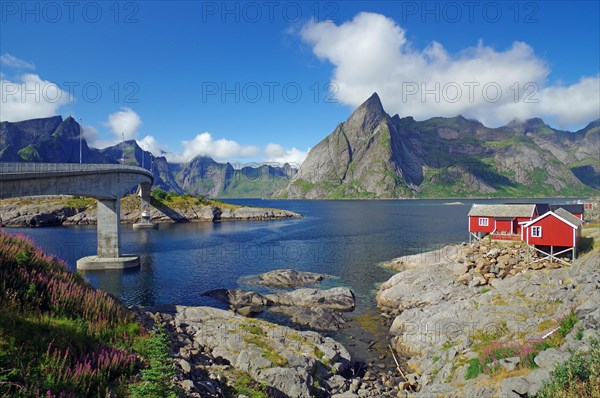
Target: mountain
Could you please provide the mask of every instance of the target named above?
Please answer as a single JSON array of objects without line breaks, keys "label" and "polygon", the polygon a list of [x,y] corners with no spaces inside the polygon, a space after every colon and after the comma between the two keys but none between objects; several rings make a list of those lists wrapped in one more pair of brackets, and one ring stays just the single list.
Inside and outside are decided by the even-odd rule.
[{"label": "mountain", "polygon": [[277,196],[285,198],[358,198],[440,197],[489,196],[505,197],[520,196],[569,196],[597,194],[599,186],[599,122],[595,121],[582,130],[573,133],[552,129],[540,119],[532,119],[522,122],[516,120],[501,128],[487,128],[479,122],[459,116],[452,118],[438,117],[423,121],[416,121],[411,117],[389,116],[384,110],[379,97],[375,92],[328,136],[312,148],[297,174],[287,187],[277,192]]},{"label": "mountain", "polygon": [[237,170],[229,163],[217,163],[211,158],[199,156],[186,164],[170,164],[164,156],[156,157],[141,148],[135,140],[130,140],[102,149],[89,148],[85,139],[80,140],[79,124],[71,117],[64,119],[60,116],[36,119],[19,122],[0,122],[0,161],[23,162],[39,162],[78,163],[80,159],[80,144],[83,163],[112,164],[118,163],[141,166],[153,171],[155,179],[154,186],[162,189],[179,193],[185,192],[214,197],[270,197],[275,191],[285,188],[296,171],[287,164],[282,167],[266,165],[247,166]]},{"label": "mountain", "polygon": [[239,169],[234,168],[230,163],[218,163],[208,157],[198,156],[191,161],[177,172],[176,178],[183,190],[190,193],[213,197],[270,197],[278,190],[284,188],[295,174],[295,170],[286,164],[282,167],[267,165],[258,165],[254,167],[247,166]]}]

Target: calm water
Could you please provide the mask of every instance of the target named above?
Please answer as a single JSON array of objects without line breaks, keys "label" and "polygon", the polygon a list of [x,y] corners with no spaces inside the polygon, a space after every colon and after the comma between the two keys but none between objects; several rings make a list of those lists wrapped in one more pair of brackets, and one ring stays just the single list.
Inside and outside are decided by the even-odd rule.
[{"label": "calm water", "polygon": [[[345,342],[350,334],[362,341],[384,337],[385,330],[374,326],[375,322],[368,318],[376,315],[374,294],[378,284],[388,279],[392,273],[378,264],[392,258],[438,248],[446,244],[468,240],[466,215],[473,201],[464,200],[458,205],[445,205],[452,200],[328,201],[285,201],[238,199],[229,203],[288,209],[303,214],[305,218],[279,221],[164,224],[157,230],[134,230],[128,225],[122,225],[123,252],[141,254],[142,267],[138,270],[89,272],[84,275],[94,285],[118,297],[127,304],[147,306],[157,304],[209,305],[224,308],[222,304],[211,298],[201,297],[199,293],[209,289],[246,287],[237,283],[238,278],[281,268],[286,268],[330,274],[338,278],[327,280],[323,286],[348,286],[355,292],[358,309],[350,316],[367,318],[366,322],[354,322],[351,328],[335,335]],[[10,229],[29,235],[33,241],[51,253],[64,258],[73,270],[78,258],[96,253],[96,226],[33,229]],[[359,343],[348,348],[362,360],[368,356]],[[500,200],[488,203],[504,203]]]}]

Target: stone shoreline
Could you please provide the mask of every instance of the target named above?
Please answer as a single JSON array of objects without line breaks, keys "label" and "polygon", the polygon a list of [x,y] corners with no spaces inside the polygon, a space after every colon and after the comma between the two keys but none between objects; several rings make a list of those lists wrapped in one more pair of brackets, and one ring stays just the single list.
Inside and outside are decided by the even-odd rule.
[{"label": "stone shoreline", "polygon": [[[61,203],[60,197],[57,199],[42,197],[35,203],[25,203],[14,199],[0,201],[0,226],[11,227],[29,227],[71,225],[96,225],[96,211],[95,206],[71,206]],[[300,214],[286,210],[251,207],[238,207],[223,203],[212,205],[203,204],[191,205],[184,208],[170,208],[166,206],[150,207],[150,217],[153,223],[176,223],[199,222],[283,220],[281,219],[302,218]],[[140,201],[138,197],[128,198],[127,206],[122,199],[121,213],[121,224],[132,224],[140,221]]]},{"label": "stone shoreline", "polygon": [[[436,251],[398,258],[385,265],[400,271],[381,286],[377,294],[378,307],[386,319],[390,319],[390,334],[392,345],[397,351],[406,353],[411,374],[407,375],[408,382],[398,396],[425,397],[439,396],[450,397],[517,397],[536,393],[550,376],[550,372],[555,365],[569,358],[572,350],[589,349],[591,340],[598,337],[600,322],[600,271],[598,266],[600,255],[597,250],[583,255],[570,266],[561,266],[534,261],[525,250],[493,243],[450,245]],[[501,343],[539,339],[555,328],[557,319],[568,314],[573,309],[579,320],[561,347],[547,349],[539,353],[535,360],[537,368],[520,367],[518,357],[502,362],[500,373],[482,374],[470,380],[465,379],[470,360],[478,358],[482,346],[490,339]]]}]

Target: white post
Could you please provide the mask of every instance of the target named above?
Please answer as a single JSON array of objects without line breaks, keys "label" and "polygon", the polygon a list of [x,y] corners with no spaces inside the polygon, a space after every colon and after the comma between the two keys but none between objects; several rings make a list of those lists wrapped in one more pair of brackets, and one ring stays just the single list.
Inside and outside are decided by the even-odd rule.
[{"label": "white post", "polygon": [[79,158],[80,162],[78,163],[82,164],[82,120],[80,117],[79,130],[79,156],[80,154]]}]

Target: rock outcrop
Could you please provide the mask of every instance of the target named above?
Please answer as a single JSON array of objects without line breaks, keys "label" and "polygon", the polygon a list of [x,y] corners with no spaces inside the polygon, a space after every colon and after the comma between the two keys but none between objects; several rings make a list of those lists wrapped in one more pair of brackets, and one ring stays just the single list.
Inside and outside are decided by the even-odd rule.
[{"label": "rock outcrop", "polygon": [[[381,285],[377,298],[380,309],[393,321],[389,329],[394,348],[410,357],[407,363],[417,381],[415,397],[445,396],[450,397],[468,396],[489,397],[494,396],[515,397],[536,393],[550,374],[552,367],[570,356],[570,350],[588,349],[592,337],[597,335],[597,327],[600,322],[600,270],[597,265],[600,260],[598,251],[585,254],[571,265],[559,268],[531,266],[521,259],[521,249],[492,247],[484,243],[471,246],[456,245],[422,255],[404,257],[391,263],[400,272]],[[497,365],[509,374],[502,383],[493,382],[485,373],[472,380],[465,380],[470,361],[481,355],[481,347],[495,340],[499,344],[535,341],[556,333],[557,319],[566,316],[573,309],[579,320],[574,329],[565,337],[563,346],[543,350],[534,358],[538,369],[533,370],[521,364],[518,357],[502,359]],[[464,255],[477,254],[486,261],[493,259],[512,268],[502,277],[484,277],[481,284],[456,280],[474,269],[464,263]]]},{"label": "rock outcrop", "polygon": [[255,277],[249,277],[241,278],[241,282],[245,283],[262,285],[267,287],[280,288],[292,288],[315,284],[330,276],[323,274],[299,271],[292,269],[279,269],[260,274]]},{"label": "rock outcrop", "polygon": [[289,316],[294,323],[312,328],[316,330],[326,330],[331,331],[338,330],[346,324],[347,320],[342,313],[353,311],[355,307],[355,296],[349,288],[338,287],[325,290],[305,288],[291,291],[263,295],[259,293],[238,289],[217,289],[201,293],[201,295],[213,297],[230,305],[233,310],[243,315],[255,315],[267,307],[272,311]]},{"label": "rock outcrop", "polygon": [[179,369],[178,382],[188,397],[222,397],[227,387],[235,385],[236,379],[246,375],[268,387],[268,395],[275,397],[308,398],[316,396],[329,396],[333,393],[344,392],[350,388],[352,366],[350,354],[339,342],[314,332],[301,332],[264,321],[236,316],[231,312],[208,307],[162,306],[143,310],[144,314],[167,327],[174,337],[175,361]]}]

